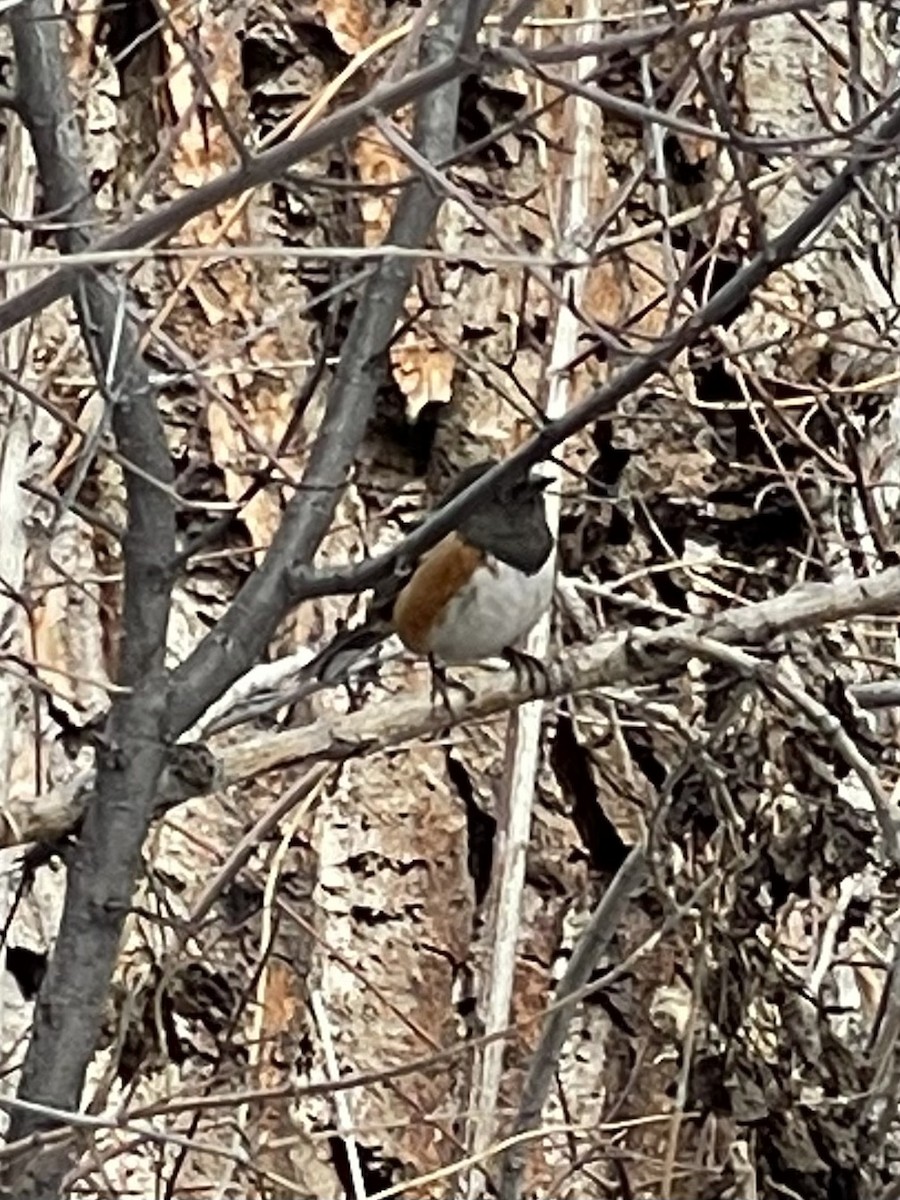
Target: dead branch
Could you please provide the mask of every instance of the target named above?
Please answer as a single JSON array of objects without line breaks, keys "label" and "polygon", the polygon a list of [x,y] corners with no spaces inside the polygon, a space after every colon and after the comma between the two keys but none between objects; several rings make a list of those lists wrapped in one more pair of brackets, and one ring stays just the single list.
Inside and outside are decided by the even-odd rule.
[{"label": "dead branch", "polygon": [[[205,710],[259,658],[291,604],[287,581],[300,564],[308,564],[326,533],[372,413],[384,366],[384,357],[412,279],[416,258],[385,256],[368,278],[344,344],[341,360],[328,393],[325,414],[298,491],[288,505],[264,563],[249,580],[218,624],[175,673],[171,726],[176,737],[188,729]],[[421,99],[412,137],[422,157],[433,162],[447,156],[454,146],[459,80],[454,78]],[[443,199],[427,179],[419,177],[401,195],[386,241],[390,244],[417,250],[425,243]],[[429,32],[423,44],[423,59],[445,61],[469,22],[475,0],[463,5],[446,4],[441,22]]]},{"label": "dead branch", "polygon": [[[142,469],[125,475],[129,520],[124,540],[124,599],[118,683],[129,690],[113,700],[106,729],[107,752],[98,757],[96,784],[86,808],[82,836],[71,861],[66,899],[54,953],[44,982],[19,1085],[19,1097],[33,1104],[15,1109],[10,1119],[9,1138],[23,1138],[45,1127],[50,1119],[34,1104],[76,1109],[101,1022],[125,918],[140,864],[140,850],[153,813],[158,780],[166,762],[166,692],[164,660],[175,544],[175,509],[169,488],[173,474],[156,400],[132,325],[120,319],[122,298],[112,280],[93,273],[82,275],[75,300],[79,323],[105,394],[118,447]],[[47,208],[66,212],[68,221],[56,234],[63,252],[76,253],[88,242],[84,231],[98,220],[51,2],[33,0],[16,7],[9,16],[17,65],[18,109],[32,139]],[[65,1156],[48,1155],[27,1165],[15,1163],[4,1180],[18,1196],[55,1194],[66,1165]]]},{"label": "dead branch", "polygon": [[649,51],[663,40],[695,38],[771,16],[802,11],[811,12],[826,8],[829,0],[772,0],[772,2],[745,4],[717,10],[712,15],[694,18],[682,23],[669,21],[625,33],[609,35],[598,41],[560,41],[527,50],[527,58],[534,63],[562,63],[585,57],[605,56],[625,51],[637,53]]},{"label": "dead branch", "polygon": [[539,1044],[532,1058],[512,1134],[512,1143],[503,1155],[498,1193],[502,1200],[518,1200],[525,1160],[524,1147],[519,1136],[537,1127],[577,1003],[599,960],[615,934],[627,904],[643,879],[645,866],[643,850],[635,846],[622,864],[575,945],[568,967],[558,986],[552,1007],[546,1019]]},{"label": "dead branch", "polygon": [[[248,739],[218,751],[199,743],[178,746],[160,784],[160,812],[192,798],[243,782],[267,772],[291,766],[307,767],[320,762],[344,762],[435,734],[449,727],[476,722],[536,699],[546,699],[603,687],[630,687],[675,676],[698,651],[701,638],[729,645],[765,646],[780,636],[862,616],[893,615],[900,607],[900,566],[858,581],[800,586],[778,597],[731,611],[711,619],[689,619],[662,630],[632,630],[564,651],[547,666],[543,679],[526,680],[514,671],[485,671],[471,678],[472,698],[453,697],[453,711],[434,707],[426,692],[369,706],[358,712],[319,720],[311,725]],[[0,820],[0,847],[54,839],[77,826],[92,782],[86,777],[65,788],[16,806]],[[869,684],[858,688],[864,702]]]}]

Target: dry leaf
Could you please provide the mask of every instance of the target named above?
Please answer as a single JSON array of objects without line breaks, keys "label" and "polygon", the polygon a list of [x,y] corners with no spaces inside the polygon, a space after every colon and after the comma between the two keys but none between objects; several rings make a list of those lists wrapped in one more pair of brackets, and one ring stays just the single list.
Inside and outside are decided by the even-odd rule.
[{"label": "dry leaf", "polygon": [[365,0],[328,0],[326,4],[321,4],[318,11],[322,21],[331,34],[337,46],[347,54],[352,56],[358,53],[372,38],[371,7]]}]

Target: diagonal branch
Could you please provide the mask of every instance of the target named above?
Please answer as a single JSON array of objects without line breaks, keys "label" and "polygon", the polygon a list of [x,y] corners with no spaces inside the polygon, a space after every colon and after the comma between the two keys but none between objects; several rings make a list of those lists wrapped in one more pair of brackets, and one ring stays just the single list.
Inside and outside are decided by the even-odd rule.
[{"label": "diagonal branch", "polygon": [[[784,230],[774,238],[703,305],[669,335],[660,339],[647,353],[637,357],[608,382],[593,389],[584,400],[559,419],[547,423],[539,433],[432,514],[396,546],[381,555],[336,570],[316,571],[302,564],[286,572],[286,609],[302,600],[341,593],[354,594],[375,586],[393,574],[400,563],[412,561],[436,543],[477,507],[498,484],[546,459],[556,447],[595,420],[614,412],[617,405],[697,342],[706,330],[729,319],[745,305],[757,287],[773,273],[801,256],[809,242],[826,224],[872,169],[897,154],[900,135],[900,102],[890,107],[887,117],[870,136],[858,139],[843,168]],[[810,159],[809,172],[819,164]]]},{"label": "diagonal branch", "polygon": [[[373,112],[391,112],[454,80],[457,86],[461,76],[477,67],[477,59],[454,54],[436,61],[392,84],[377,87],[371,92],[322,120],[307,132],[251,157],[246,163],[200,187],[186,193],[94,243],[81,245],[79,250],[106,253],[134,250],[172,236],[193,219],[250,190],[271,182],[291,167],[342,139],[351,137],[369,122]],[[0,333],[72,292],[86,267],[64,262],[53,272],[0,305]]]},{"label": "diagonal branch", "polygon": [[640,886],[646,873],[643,848],[635,846],[620,867],[577,942],[564,975],[556,990],[553,1004],[545,1020],[540,1040],[530,1064],[512,1133],[514,1138],[501,1159],[501,1172],[498,1193],[501,1200],[519,1200],[522,1176],[525,1165],[524,1143],[516,1136],[537,1128],[578,1001],[600,959],[617,932],[630,899]]},{"label": "diagonal branch", "polygon": [[[368,279],[343,346],[341,360],[330,388],[323,417],[301,485],[288,506],[264,562],[245,585],[226,614],[175,673],[172,719],[175,736],[191,726],[206,708],[257,661],[280,622],[292,606],[290,576],[302,564],[309,564],[328,528],[373,410],[376,393],[383,379],[386,352],[415,270],[414,256],[384,256]],[[414,128],[414,141],[421,156],[434,163],[448,156],[454,150],[460,84],[455,78],[421,99]],[[387,238],[388,244],[417,249],[425,244],[444,198],[424,177],[410,184],[399,200]],[[445,0],[441,17],[423,41],[424,71],[431,62],[450,61],[463,33],[471,27],[472,13],[481,7],[479,0]]]},{"label": "diagonal branch", "polygon": [[[140,866],[140,850],[154,808],[176,693],[182,697],[175,713],[204,708],[246,665],[240,661],[236,673],[228,648],[239,645],[252,663],[266,645],[284,611],[282,575],[287,564],[308,561],[326,532],[372,410],[384,355],[416,267],[414,258],[386,257],[370,278],[350,330],[302,486],[286,512],[267,564],[253,577],[213,635],[200,645],[176,681],[183,691],[170,690],[163,664],[175,547],[174,509],[171,494],[149,484],[143,473],[127,473],[129,520],[125,541],[124,645],[119,681],[131,690],[115,700],[79,844],[71,864],[65,908],[52,962],[36,1007],[33,1036],[23,1071],[19,1095],[42,1107],[18,1108],[11,1118],[10,1137],[19,1140],[53,1123],[46,1110],[77,1109],[85,1073],[95,1047],[124,922]],[[55,22],[50,21],[51,0],[28,0],[12,20],[23,116],[32,134],[48,204],[70,214],[72,224],[59,236],[63,250],[72,254],[85,248],[84,230],[96,220]],[[104,377],[119,449],[148,474],[168,483],[172,470],[154,397],[122,300],[108,277],[91,272],[79,278],[76,300],[83,333]],[[455,79],[425,97],[416,118],[416,139],[427,158],[442,158],[454,149],[459,85]],[[390,236],[396,244],[415,249],[427,239],[441,202],[426,182],[413,183],[399,203]],[[446,63],[463,34],[470,38],[476,0],[464,5],[446,2],[443,16],[422,46],[426,73],[432,63],[452,77]],[[21,1197],[57,1194],[67,1163],[66,1154],[47,1154],[32,1161],[12,1159],[4,1181]]]},{"label": "diagonal branch", "polygon": [[[246,159],[239,167],[151,212],[85,248],[101,254],[136,249],[171,236],[194,218],[249,190],[271,182],[294,165],[342,139],[351,137],[371,119],[372,112],[391,113],[446,82],[478,70],[481,63],[496,58],[502,70],[508,66],[504,48],[479,53],[473,43],[467,43],[462,51],[389,84],[383,85],[324,119],[306,133]],[[815,11],[826,6],[829,0],[775,0],[767,4],[737,6],[714,15],[678,24],[668,21],[639,30],[605,37],[599,42],[573,48],[566,42],[527,52],[527,58],[534,63],[566,61],[574,56],[602,56],[605,60],[617,52],[649,50],[656,44],[708,32],[761,17],[800,9]],[[0,334],[72,292],[84,266],[63,263],[53,272],[0,305]]]}]

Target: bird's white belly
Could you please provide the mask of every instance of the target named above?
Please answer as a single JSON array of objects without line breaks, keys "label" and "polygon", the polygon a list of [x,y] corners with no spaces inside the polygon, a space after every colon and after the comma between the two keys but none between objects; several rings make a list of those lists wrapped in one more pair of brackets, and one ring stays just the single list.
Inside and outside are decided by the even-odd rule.
[{"label": "bird's white belly", "polygon": [[513,645],[531,629],[550,604],[554,587],[555,554],[551,553],[539,573],[529,576],[498,560],[489,560],[489,569],[479,569],[466,589],[449,603],[430,640],[430,651],[449,665],[471,663],[495,655]]}]

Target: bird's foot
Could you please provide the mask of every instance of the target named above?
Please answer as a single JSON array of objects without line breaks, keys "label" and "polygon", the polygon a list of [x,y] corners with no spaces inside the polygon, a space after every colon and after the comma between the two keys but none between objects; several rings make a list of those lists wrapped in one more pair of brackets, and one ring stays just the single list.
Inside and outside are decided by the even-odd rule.
[{"label": "bird's foot", "polygon": [[547,668],[541,660],[530,654],[512,647],[507,647],[502,653],[502,657],[506,660],[515,673],[518,683],[532,691],[541,693],[547,689],[548,677]]}]

